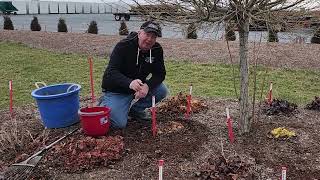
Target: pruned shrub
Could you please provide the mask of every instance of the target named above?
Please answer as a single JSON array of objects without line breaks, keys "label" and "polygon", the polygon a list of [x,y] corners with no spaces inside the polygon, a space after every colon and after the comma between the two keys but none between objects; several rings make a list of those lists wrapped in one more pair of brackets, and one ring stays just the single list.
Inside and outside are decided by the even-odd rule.
[{"label": "pruned shrub", "polygon": [[235,41],[236,39],[236,35],[234,29],[234,27],[229,24],[231,23],[226,23],[225,28],[225,40],[228,41]]},{"label": "pruned shrub", "polygon": [[97,23],[96,21],[91,21],[88,28],[87,33],[96,34],[98,34],[98,30]]},{"label": "pruned shrub", "polygon": [[318,28],[314,35],[311,39],[311,43],[320,44],[320,28]]},{"label": "pruned shrub", "polygon": [[119,35],[128,35],[129,33],[126,23],[123,21],[121,21],[119,31]]},{"label": "pruned shrub", "polygon": [[68,32],[67,26],[64,19],[63,18],[59,18],[58,27],[58,32]]},{"label": "pruned shrub", "polygon": [[278,33],[277,31],[273,29],[269,29],[268,32],[268,42],[279,42],[278,36],[277,32]]},{"label": "pruned shrub", "polygon": [[38,21],[38,18],[35,16],[34,16],[32,21],[31,22],[30,27],[31,31],[41,31],[41,27]]},{"label": "pruned shrub", "polygon": [[197,39],[197,31],[196,33],[197,29],[194,23],[192,23],[188,25],[187,30],[187,39]]},{"label": "pruned shrub", "polygon": [[14,27],[12,22],[9,16],[3,16],[4,20],[3,29],[8,30],[14,30]]}]

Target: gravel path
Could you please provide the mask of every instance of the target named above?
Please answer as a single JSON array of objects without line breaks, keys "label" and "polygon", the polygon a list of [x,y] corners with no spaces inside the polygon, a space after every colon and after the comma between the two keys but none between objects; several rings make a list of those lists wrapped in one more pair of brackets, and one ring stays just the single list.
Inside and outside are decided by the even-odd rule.
[{"label": "gravel path", "polygon": [[[109,55],[112,48],[124,36],[99,35],[79,33],[36,32],[28,31],[12,31],[0,30],[0,41],[9,41],[20,42],[34,48],[41,48],[59,52],[70,53],[81,53],[100,56],[104,57]],[[261,49],[258,51],[258,44],[250,43],[249,45],[250,49],[249,51],[250,63],[252,63],[254,59],[254,52],[260,52],[259,55],[258,63],[268,66],[278,68],[303,69],[320,69],[320,45],[316,44],[300,44],[261,43]],[[202,63],[230,63],[230,57],[228,52],[227,43],[223,41],[195,40],[181,39],[175,39],[159,38],[158,41],[162,44],[167,60],[184,60]],[[232,55],[233,63],[238,63],[238,42],[229,42],[230,50]],[[255,46],[257,50],[253,50]]]}]

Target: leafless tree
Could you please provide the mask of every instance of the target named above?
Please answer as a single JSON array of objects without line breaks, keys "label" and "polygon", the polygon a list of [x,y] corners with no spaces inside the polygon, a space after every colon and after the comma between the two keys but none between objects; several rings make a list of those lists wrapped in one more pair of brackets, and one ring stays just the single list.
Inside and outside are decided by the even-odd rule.
[{"label": "leafless tree", "polygon": [[315,2],[318,0],[144,0],[142,3],[137,0],[133,0],[137,7],[135,10],[154,19],[172,22],[180,24],[214,24],[226,22],[234,24],[238,30],[239,34],[239,47],[240,69],[240,118],[239,122],[241,135],[250,131],[249,104],[249,88],[248,43],[249,27],[255,23],[253,22],[264,22],[270,26],[268,27],[274,26],[273,29],[277,27],[282,19],[287,17],[290,11],[297,11],[302,7],[306,8],[311,1]]}]

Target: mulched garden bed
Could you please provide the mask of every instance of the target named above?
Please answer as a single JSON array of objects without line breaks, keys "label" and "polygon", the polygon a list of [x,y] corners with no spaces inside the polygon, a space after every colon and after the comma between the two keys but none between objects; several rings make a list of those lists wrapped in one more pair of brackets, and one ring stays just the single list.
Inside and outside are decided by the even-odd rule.
[{"label": "mulched garden bed", "polygon": [[[289,116],[281,113],[270,116],[264,113],[256,114],[255,121],[252,126],[250,134],[239,136],[237,127],[239,116],[238,102],[231,100],[224,100],[193,97],[193,109],[198,113],[193,113],[190,119],[184,119],[185,95],[181,94],[172,99],[168,99],[158,106],[158,133],[156,137],[151,136],[151,123],[141,122],[133,119],[129,120],[128,127],[123,130],[111,130],[106,137],[95,138],[87,137],[79,130],[48,151],[32,174],[31,179],[158,179],[158,160],[163,159],[165,163],[163,173],[164,179],[279,179],[281,174],[281,166],[288,167],[287,175],[288,179],[315,179],[320,177],[320,147],[319,142],[320,112],[297,107],[295,113]],[[18,137],[23,137],[24,144],[19,147],[0,148],[0,171],[4,172],[7,166],[15,162],[20,162],[44,146],[57,139],[74,127],[58,129],[43,129],[37,110],[35,106],[15,108],[15,121],[10,118],[9,112],[3,110],[0,118],[1,132],[14,128],[15,123],[19,130]],[[276,127],[284,127],[296,133],[296,137],[281,139],[274,138],[269,136],[270,132]],[[231,116],[234,123],[235,143],[229,144],[226,122],[225,107],[229,107]],[[89,103],[83,98],[82,104]],[[168,106],[171,103],[175,105]]]}]

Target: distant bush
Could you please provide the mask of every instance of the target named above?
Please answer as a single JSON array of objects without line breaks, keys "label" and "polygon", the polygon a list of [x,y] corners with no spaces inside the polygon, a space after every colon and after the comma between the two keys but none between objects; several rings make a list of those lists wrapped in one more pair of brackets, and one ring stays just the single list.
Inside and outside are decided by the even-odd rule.
[{"label": "distant bush", "polygon": [[228,23],[226,23],[225,26],[225,40],[228,41],[235,41],[236,39],[236,35],[234,29],[235,28]]},{"label": "distant bush", "polygon": [[271,28],[271,29],[268,30],[268,42],[279,42],[277,31]]},{"label": "distant bush", "polygon": [[311,39],[311,43],[320,44],[320,28],[318,28],[316,32],[315,32],[313,37]]},{"label": "distant bush", "polygon": [[62,18],[60,18],[58,24],[58,32],[68,32],[67,26],[64,19]]},{"label": "distant bush", "polygon": [[14,30],[14,27],[12,22],[9,16],[3,16],[4,20],[3,29],[8,30]]},{"label": "distant bush", "polygon": [[31,31],[41,31],[41,27],[38,21],[38,18],[35,16],[34,16],[32,21],[31,22],[30,27]]},{"label": "distant bush", "polygon": [[190,24],[189,24],[187,28],[187,39],[197,39],[197,32],[195,31],[197,31],[196,27],[194,23]]},{"label": "distant bush", "polygon": [[129,33],[126,23],[123,21],[121,21],[119,31],[119,35],[128,35]]},{"label": "distant bush", "polygon": [[97,23],[96,21],[91,21],[88,28],[87,33],[96,34],[98,34],[98,30]]}]

